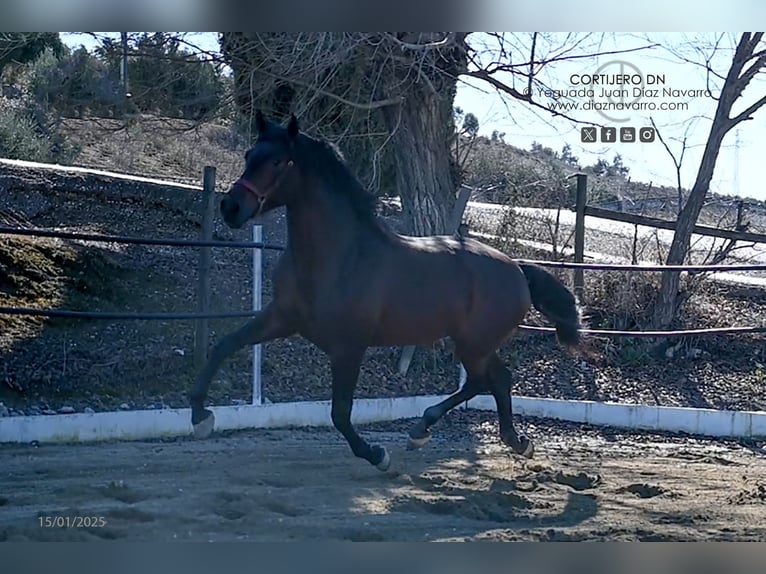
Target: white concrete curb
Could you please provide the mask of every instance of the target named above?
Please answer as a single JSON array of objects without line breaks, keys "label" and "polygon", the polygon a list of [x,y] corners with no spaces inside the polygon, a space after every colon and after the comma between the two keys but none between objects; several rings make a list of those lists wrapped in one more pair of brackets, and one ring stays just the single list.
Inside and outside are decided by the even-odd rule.
[{"label": "white concrete curb", "polygon": [[[513,397],[514,412],[521,415],[637,430],[678,432],[723,438],[766,438],[766,412],[733,411],[591,402],[525,397]],[[190,435],[191,429],[189,409],[166,409],[77,414],[6,417],[0,419],[0,443],[57,442],[86,442],[108,440],[135,440]],[[216,430],[226,430],[296,426],[331,426],[329,401],[237,406],[211,407],[216,416]],[[358,399],[354,402],[353,421],[358,424],[417,417],[429,406],[446,397],[434,395],[385,399]],[[494,399],[490,395],[477,397],[468,402],[467,407],[485,410],[495,410]]]},{"label": "white concrete curb", "polygon": [[[190,409],[163,409],[159,410],[148,410],[11,417],[0,418],[0,443],[57,442],[85,442],[107,440],[133,440],[190,435],[192,431],[190,419]],[[215,430],[227,430],[297,426],[331,426],[330,401],[313,402],[273,403],[256,406],[252,405],[211,407],[216,416]],[[425,408],[445,398],[441,396],[419,396],[388,399],[358,399],[354,401],[352,420],[358,424],[393,420],[420,416]]]},{"label": "white concrete curb", "polygon": [[[544,398],[514,397],[513,402],[514,412],[526,416],[531,416],[635,430],[679,432],[702,436],[722,438],[759,438],[766,437],[766,412],[754,411],[735,411],[678,407],[651,406],[587,401],[571,401]],[[480,396],[468,402],[468,408],[485,409],[496,409],[494,399],[490,396]]]}]

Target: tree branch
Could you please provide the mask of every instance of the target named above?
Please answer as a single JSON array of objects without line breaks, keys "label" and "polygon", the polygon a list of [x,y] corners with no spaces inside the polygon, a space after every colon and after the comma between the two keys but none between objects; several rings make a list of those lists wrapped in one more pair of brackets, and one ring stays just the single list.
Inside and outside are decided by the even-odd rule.
[{"label": "tree branch", "polygon": [[529,69],[528,86],[527,88],[530,95],[532,94],[532,87],[534,76],[534,66],[535,52],[537,37],[537,32],[533,33],[532,43],[530,57]]},{"label": "tree branch", "polygon": [[681,175],[681,170],[686,149],[687,149],[687,136],[685,134],[682,144],[681,155],[677,158],[662,135],[662,133],[657,126],[653,117],[650,117],[650,121],[663,146],[673,161],[676,171],[676,178],[678,199],[677,214],[681,213],[683,202],[683,191]]},{"label": "tree branch", "polygon": [[[328,97],[351,107],[363,110],[372,110],[400,104],[403,100],[402,96],[373,101],[366,103],[352,101],[317,86],[308,82],[303,81],[295,77],[290,77],[290,82],[313,91],[321,95]],[[264,69],[253,70],[252,74],[261,73],[275,79],[284,79],[280,75],[272,73]]]},{"label": "tree branch", "polygon": [[741,74],[736,83],[737,89],[743,91],[754,77],[766,66],[766,51],[763,54],[759,56],[751,66]]},{"label": "tree branch", "polygon": [[758,44],[763,37],[764,33],[762,32],[755,32],[750,39],[749,51],[753,54]]},{"label": "tree branch", "polygon": [[[601,56],[625,54],[653,48],[659,47],[659,44],[650,44],[648,45],[629,49],[608,51],[574,55],[560,55],[549,58],[516,64],[504,64],[497,62],[492,63],[497,65],[495,71],[513,72],[518,68],[527,67],[531,65],[543,66],[560,61],[571,61],[581,59],[590,59]],[[481,70],[488,71],[487,67],[477,66]]]},{"label": "tree branch", "polygon": [[760,108],[766,104],[766,96],[764,96],[761,98],[735,117],[731,119],[731,124],[729,130],[737,124],[743,121],[752,119],[751,115]]},{"label": "tree branch", "polygon": [[401,47],[399,48],[419,51],[443,48],[452,43],[456,37],[456,33],[450,32],[442,40],[421,44],[408,42],[401,40],[394,35],[387,32],[384,36]]},{"label": "tree branch", "polygon": [[574,118],[568,115],[538,103],[532,99],[531,93],[528,95],[524,94],[500,81],[484,70],[466,71],[466,75],[486,81],[498,90],[507,94],[518,100],[523,101],[533,106],[544,110],[557,117],[561,117],[578,124],[593,124],[593,122],[585,122]]}]

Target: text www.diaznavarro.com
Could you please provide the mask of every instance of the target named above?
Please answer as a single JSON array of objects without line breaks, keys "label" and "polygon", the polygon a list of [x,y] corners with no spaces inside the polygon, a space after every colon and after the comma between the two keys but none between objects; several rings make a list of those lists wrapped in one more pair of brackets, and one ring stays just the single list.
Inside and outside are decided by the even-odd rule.
[{"label": "text www.diaznavarro.com", "polygon": [[558,111],[654,111],[658,110],[663,111],[685,111],[689,109],[689,102],[660,102],[660,103],[644,101],[624,102],[603,102],[594,100],[590,100],[583,103],[579,102],[566,102],[554,101],[549,104],[550,109]]}]

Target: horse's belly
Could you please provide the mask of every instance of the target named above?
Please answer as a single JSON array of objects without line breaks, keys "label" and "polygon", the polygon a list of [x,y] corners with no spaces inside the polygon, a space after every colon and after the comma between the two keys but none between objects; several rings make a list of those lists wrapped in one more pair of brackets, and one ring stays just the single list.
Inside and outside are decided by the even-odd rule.
[{"label": "horse's belly", "polygon": [[399,309],[384,311],[373,331],[370,346],[428,345],[435,341],[451,335],[451,327],[454,323],[456,311],[447,309],[432,309],[420,307],[403,310]]}]

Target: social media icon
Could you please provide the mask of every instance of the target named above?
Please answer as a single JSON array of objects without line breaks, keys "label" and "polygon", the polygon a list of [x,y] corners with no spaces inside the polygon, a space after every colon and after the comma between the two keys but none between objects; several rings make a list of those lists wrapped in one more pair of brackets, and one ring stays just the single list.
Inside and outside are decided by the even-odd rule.
[{"label": "social media icon", "polygon": [[594,127],[581,127],[581,142],[591,142],[595,143],[597,140],[597,129]]},{"label": "social media icon", "polygon": [[652,127],[645,127],[640,129],[639,134],[639,138],[641,142],[648,143],[655,141],[655,129]]},{"label": "social media icon", "polygon": [[636,129],[633,127],[621,127],[620,130],[620,142],[631,143],[635,142],[636,138]]},{"label": "social media icon", "polygon": [[617,132],[616,128],[612,127],[602,127],[601,130],[601,142],[611,143],[616,142],[617,136]]}]

